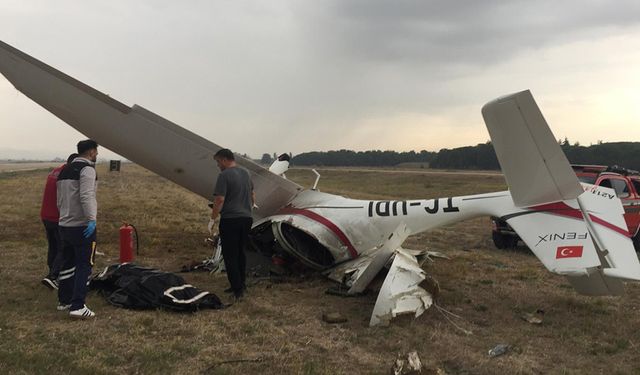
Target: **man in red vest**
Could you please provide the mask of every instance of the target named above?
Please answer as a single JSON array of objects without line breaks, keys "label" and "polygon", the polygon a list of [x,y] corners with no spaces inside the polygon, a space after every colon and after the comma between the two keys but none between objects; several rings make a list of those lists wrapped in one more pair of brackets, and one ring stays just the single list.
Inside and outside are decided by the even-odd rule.
[{"label": "man in red vest", "polygon": [[57,190],[56,185],[58,176],[65,166],[78,156],[75,152],[69,156],[66,163],[52,170],[47,177],[41,208],[40,216],[45,228],[48,246],[47,264],[49,268],[49,272],[47,276],[42,279],[42,284],[53,290],[59,289],[57,280],[60,269],[62,265],[62,244],[60,238],[58,226],[59,214],[57,206]]}]

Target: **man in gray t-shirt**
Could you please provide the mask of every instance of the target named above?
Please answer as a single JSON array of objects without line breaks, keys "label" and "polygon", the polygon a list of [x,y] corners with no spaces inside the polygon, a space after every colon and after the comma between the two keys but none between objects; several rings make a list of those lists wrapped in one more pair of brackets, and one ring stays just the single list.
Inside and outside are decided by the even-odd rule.
[{"label": "man in gray t-shirt", "polygon": [[222,252],[228,279],[231,287],[224,292],[233,292],[237,300],[242,298],[246,287],[245,283],[246,269],[246,258],[244,252],[249,240],[249,233],[252,223],[252,208],[255,199],[252,182],[249,173],[244,169],[236,165],[234,154],[228,149],[221,149],[213,156],[221,172],[217,179],[214,191],[214,199],[211,216],[212,221],[220,216],[219,232],[222,243]]}]

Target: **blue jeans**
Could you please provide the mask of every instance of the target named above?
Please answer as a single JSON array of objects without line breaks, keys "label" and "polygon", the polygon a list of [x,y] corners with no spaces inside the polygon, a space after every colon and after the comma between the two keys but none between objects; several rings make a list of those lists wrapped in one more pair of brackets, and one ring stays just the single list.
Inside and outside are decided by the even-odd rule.
[{"label": "blue jeans", "polygon": [[71,304],[71,310],[75,310],[83,308],[88,288],[89,277],[91,276],[96,244],[96,231],[88,238],[84,237],[83,232],[87,226],[77,227],[65,227],[59,226],[63,248],[63,263],[58,278],[59,285],[58,296],[60,304]]}]

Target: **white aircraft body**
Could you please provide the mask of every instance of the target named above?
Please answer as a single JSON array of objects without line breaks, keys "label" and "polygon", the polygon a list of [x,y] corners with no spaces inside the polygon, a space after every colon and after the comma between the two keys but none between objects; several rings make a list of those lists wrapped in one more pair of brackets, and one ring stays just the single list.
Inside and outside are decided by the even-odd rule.
[{"label": "white aircraft body", "polygon": [[[378,295],[370,325],[387,324],[391,318],[404,313],[419,315],[432,304],[432,296],[419,285],[426,277],[416,257],[420,252],[403,249],[402,244],[408,236],[466,219],[489,215],[504,218],[550,272],[566,276],[578,293],[590,295],[620,295],[623,291],[623,280],[640,281],[640,265],[625,224],[622,205],[612,189],[579,183],[529,91],[523,91],[494,100],[483,106],[482,113],[510,191],[477,195],[424,200],[372,201],[351,199],[304,188],[282,176],[288,164],[283,159],[275,162],[270,171],[242,157],[237,157],[237,163],[251,172],[259,208],[254,211],[253,243],[261,252],[282,251],[346,286],[350,295],[362,292],[385,265],[392,264]],[[212,157],[221,147],[137,105],[129,107],[0,41],[0,72],[21,92],[83,134],[119,154],[207,199],[211,199],[218,172]]]}]

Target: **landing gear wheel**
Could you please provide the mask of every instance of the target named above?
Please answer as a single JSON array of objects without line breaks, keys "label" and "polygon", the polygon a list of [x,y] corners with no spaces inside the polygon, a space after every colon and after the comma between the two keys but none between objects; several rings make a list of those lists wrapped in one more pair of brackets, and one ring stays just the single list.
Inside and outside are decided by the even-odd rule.
[{"label": "landing gear wheel", "polygon": [[492,234],[492,238],[495,246],[499,249],[505,249],[514,248],[517,246],[518,238],[514,236],[502,234],[502,233],[493,231]]}]

